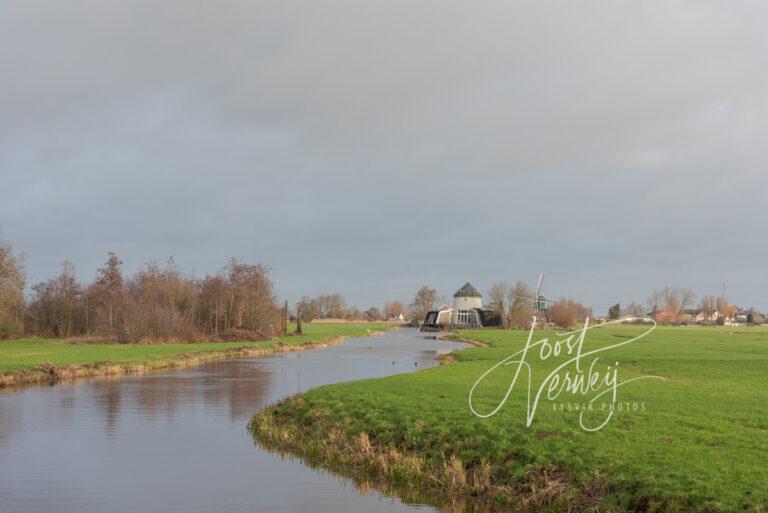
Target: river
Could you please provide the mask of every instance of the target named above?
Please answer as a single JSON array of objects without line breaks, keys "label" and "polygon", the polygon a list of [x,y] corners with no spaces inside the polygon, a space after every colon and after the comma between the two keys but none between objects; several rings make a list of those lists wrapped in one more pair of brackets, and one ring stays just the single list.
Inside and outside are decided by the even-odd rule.
[{"label": "river", "polygon": [[219,360],[186,369],[110,378],[93,378],[50,386],[38,386],[0,391],[0,511],[17,513],[32,512],[114,513],[121,512],[284,512],[288,513],[437,511],[428,505],[403,503],[399,498],[374,490],[359,490],[349,479],[310,468],[297,459],[282,457],[258,447],[246,429],[252,413],[284,397],[320,385],[407,372],[436,365],[438,352],[446,352],[465,344],[422,337],[412,329],[402,329],[371,337],[352,339],[327,348],[257,357]]}]

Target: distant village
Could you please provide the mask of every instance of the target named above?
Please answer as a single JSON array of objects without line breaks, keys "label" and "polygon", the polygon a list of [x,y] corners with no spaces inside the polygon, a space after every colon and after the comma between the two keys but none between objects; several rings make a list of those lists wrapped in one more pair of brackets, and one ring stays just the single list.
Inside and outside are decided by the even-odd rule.
[{"label": "distant village", "polygon": [[[423,329],[432,330],[455,328],[495,327],[505,325],[504,318],[510,316],[510,310],[522,310],[523,315],[536,315],[538,326],[555,325],[566,325],[573,321],[583,321],[588,315],[593,322],[605,322],[618,319],[635,319],[646,317],[654,319],[658,324],[671,325],[721,325],[728,326],[761,325],[766,323],[766,316],[753,308],[745,309],[729,304],[724,296],[703,296],[699,308],[684,308],[694,296],[689,289],[667,287],[655,292],[649,300],[650,308],[644,308],[633,302],[623,311],[620,304],[613,305],[606,316],[593,315],[592,310],[570,300],[548,301],[543,296],[533,295],[528,291],[522,297],[506,292],[506,296],[511,297],[507,304],[500,300],[498,293],[487,309],[483,307],[482,294],[468,282],[453,294],[453,304],[446,303],[435,309],[429,311],[420,323]],[[572,312],[564,317],[558,310],[570,307]]]},{"label": "distant village", "polygon": [[593,309],[567,298],[549,300],[523,282],[512,284],[501,282],[492,284],[485,296],[469,281],[455,291],[451,300],[441,297],[434,288],[423,286],[417,291],[411,304],[407,305],[397,300],[385,303],[383,309],[372,307],[363,311],[346,305],[346,301],[340,294],[320,295],[314,298],[304,297],[296,306],[296,312],[301,312],[302,320],[322,323],[364,321],[373,322],[384,321],[414,326],[426,331],[437,331],[456,328],[500,327],[512,329],[525,329],[530,326],[532,315],[536,317],[536,327],[569,327],[582,322],[588,317],[591,323],[600,323],[620,319],[653,318],[659,325],[717,325],[726,326],[761,325],[766,323],[766,316],[753,308],[741,308],[730,303],[724,295],[704,295],[693,308],[695,295],[690,289],[679,287],[667,287],[654,291],[643,306],[633,302],[626,305],[614,304],[604,313],[595,313]]},{"label": "distant village", "polygon": [[761,325],[765,323],[766,319],[765,315],[753,309],[743,310],[745,309],[734,307],[722,312],[716,310],[713,312],[704,312],[701,308],[691,309],[684,309],[681,313],[677,314],[664,310],[648,313],[648,316],[654,318],[658,323],[667,324],[694,325],[723,325],[727,326],[740,325]]}]

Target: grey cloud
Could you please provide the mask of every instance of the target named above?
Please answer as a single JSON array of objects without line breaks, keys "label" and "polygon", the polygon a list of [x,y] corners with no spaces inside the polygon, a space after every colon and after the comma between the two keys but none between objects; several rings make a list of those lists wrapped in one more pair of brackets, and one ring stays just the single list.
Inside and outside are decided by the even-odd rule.
[{"label": "grey cloud", "polygon": [[0,9],[0,191],[0,235],[27,253],[32,280],[46,279],[63,258],[73,257],[83,278],[89,279],[107,250],[116,250],[133,270],[144,261],[175,255],[182,268],[211,273],[231,254],[272,265],[280,294],[292,300],[304,293],[338,290],[362,306],[396,297],[407,299],[421,283],[430,283],[447,293],[468,279],[483,290],[497,279],[533,278],[544,269],[552,294],[573,295],[600,308],[619,299],[641,301],[654,286],[678,282],[708,293],[726,282],[737,303],[768,309],[761,258],[767,245],[760,235],[766,186],[764,136],[768,122],[767,9],[762,2],[370,2],[357,0],[316,2],[50,2],[8,1]]}]

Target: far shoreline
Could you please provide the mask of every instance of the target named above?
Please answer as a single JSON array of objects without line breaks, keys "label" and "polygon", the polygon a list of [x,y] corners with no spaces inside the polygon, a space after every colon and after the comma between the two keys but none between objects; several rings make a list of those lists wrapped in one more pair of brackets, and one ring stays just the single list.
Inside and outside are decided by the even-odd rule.
[{"label": "far shoreline", "polygon": [[[284,336],[262,341],[248,342],[205,344],[200,343],[168,344],[174,346],[184,346],[189,350],[158,358],[144,356],[141,361],[117,361],[108,359],[58,365],[43,360],[32,366],[13,371],[6,371],[0,374],[0,390],[6,391],[25,386],[36,385],[54,385],[59,383],[70,382],[83,378],[147,373],[157,370],[184,368],[211,361],[230,358],[259,356],[284,352],[304,351],[332,346],[351,338],[360,338],[373,336],[398,327],[379,323],[366,324],[362,323],[328,323],[323,326],[335,332]],[[86,349],[95,345],[100,349],[113,347],[141,349],[162,346],[166,344],[144,344],[128,345],[108,344],[76,344],[77,347]],[[43,344],[60,347],[64,345],[54,341]],[[227,346],[221,350],[210,346],[218,344]],[[202,350],[195,350],[195,346],[207,346]],[[5,343],[12,344],[16,341],[0,342],[0,347]],[[343,330],[333,329],[344,326]],[[313,324],[307,323],[305,328]]]}]

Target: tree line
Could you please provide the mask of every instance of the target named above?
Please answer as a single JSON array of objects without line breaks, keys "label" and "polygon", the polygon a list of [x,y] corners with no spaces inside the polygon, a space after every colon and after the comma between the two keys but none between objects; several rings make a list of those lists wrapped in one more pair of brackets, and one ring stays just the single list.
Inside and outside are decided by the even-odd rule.
[{"label": "tree line", "polygon": [[[648,298],[644,307],[636,303],[631,303],[624,309],[618,303],[609,308],[609,318],[614,319],[627,315],[636,317],[651,316],[660,324],[678,324],[696,320],[687,318],[693,314],[701,314],[701,324],[716,324],[734,315],[739,309],[730,302],[724,293],[718,295],[710,294],[703,295],[696,303],[696,294],[689,287],[666,286],[652,292]],[[748,311],[754,312],[754,308]]]},{"label": "tree line", "polygon": [[406,318],[411,314],[401,301],[397,300],[386,302],[382,309],[372,306],[365,310],[361,310],[355,306],[347,306],[347,300],[338,292],[327,295],[320,294],[315,297],[303,296],[295,306],[295,315],[301,317],[302,321],[310,322],[314,320],[335,319],[372,321],[379,321],[391,319],[398,319],[402,313]]},{"label": "tree line", "polygon": [[201,278],[182,273],[171,258],[163,267],[154,262],[147,263],[132,276],[124,276],[122,259],[110,252],[106,261],[98,270],[92,283],[82,283],[77,280],[75,266],[69,261],[64,262],[58,276],[32,286],[30,298],[25,297],[25,271],[21,258],[13,252],[10,244],[0,244],[0,338],[10,338],[22,336],[57,337],[91,337],[122,342],[156,341],[247,340],[275,336],[283,333],[282,311],[277,303],[268,268],[261,264],[246,264],[233,258],[218,272]]},{"label": "tree line", "polygon": [[[492,285],[488,292],[489,299],[488,308],[497,312],[501,319],[503,327],[509,329],[529,329],[532,321],[532,315],[534,311],[535,291],[525,283],[518,280],[514,285],[506,282],[498,282]],[[579,321],[593,316],[592,309],[570,298],[561,298],[553,302],[546,304],[546,318],[537,320],[544,323],[547,319],[552,323],[563,328],[571,327]],[[543,313],[539,313],[537,317],[542,317]]]}]

